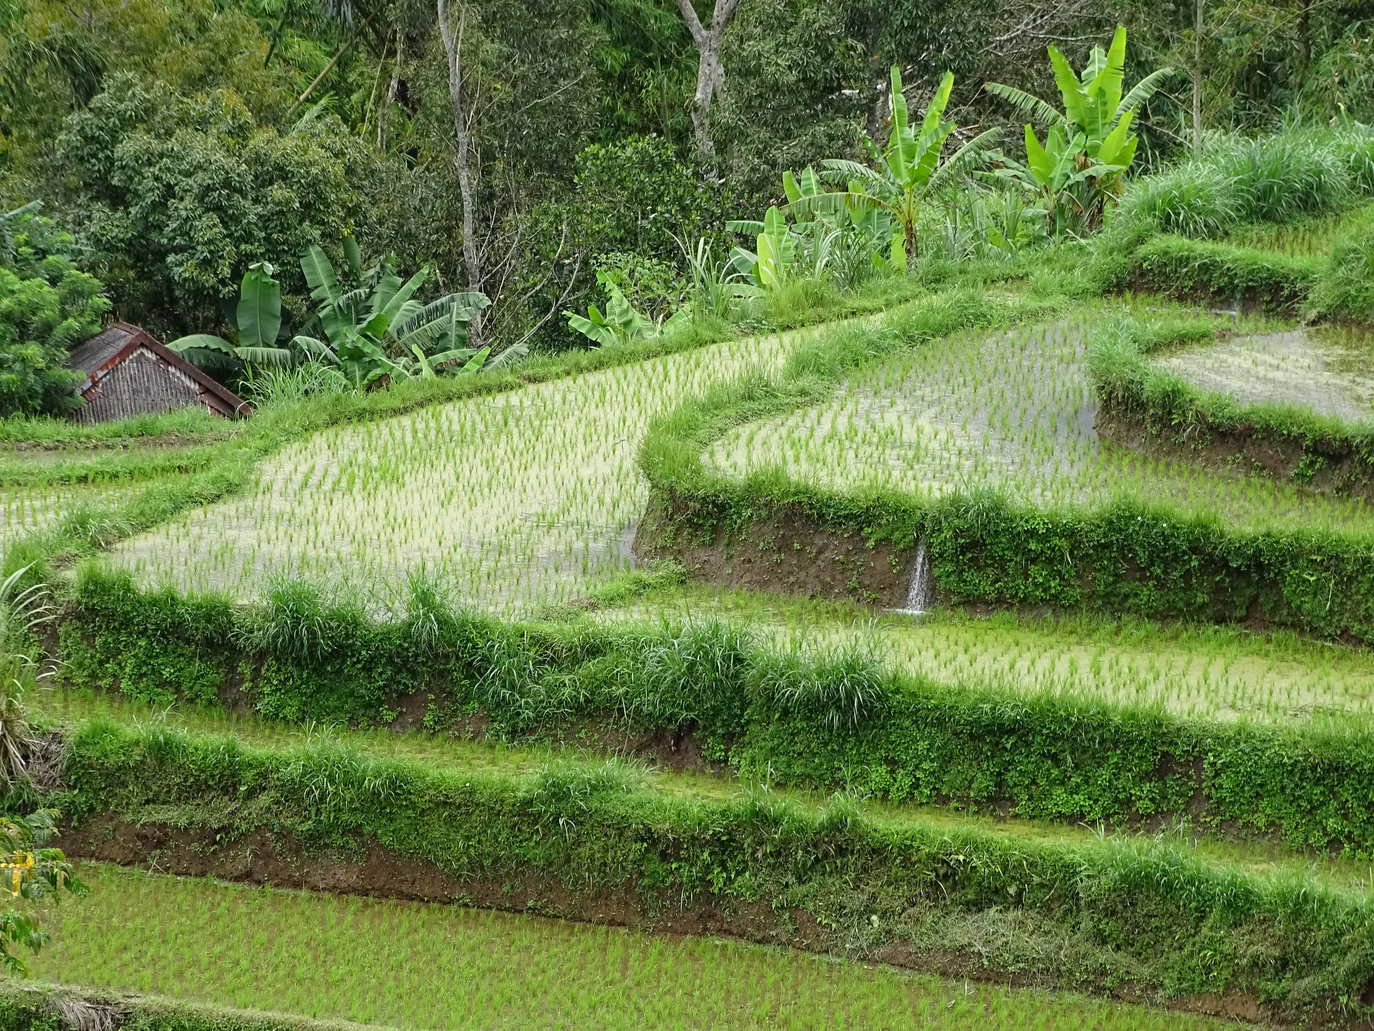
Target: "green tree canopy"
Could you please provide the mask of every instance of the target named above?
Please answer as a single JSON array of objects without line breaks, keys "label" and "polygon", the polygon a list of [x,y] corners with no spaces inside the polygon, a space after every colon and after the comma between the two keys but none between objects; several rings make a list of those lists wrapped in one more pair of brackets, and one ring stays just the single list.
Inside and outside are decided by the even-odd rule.
[{"label": "green tree canopy", "polygon": [[83,110],[69,117],[59,143],[72,185],[71,209],[80,212],[79,239],[90,248],[90,266],[108,285],[120,314],[165,334],[211,329],[222,322],[222,302],[233,302],[240,277],[250,264],[266,260],[288,271],[287,293],[305,292],[294,258],[317,240],[337,240],[368,217],[359,186],[375,175],[375,160],[363,144],[334,119],[322,118],[286,133],[259,125],[237,94],[219,90],[197,99],[183,97],[161,83],[146,88],[131,76],[119,75]]},{"label": "green tree canopy", "polygon": [[64,368],[70,347],[99,330],[101,314],[110,307],[98,280],[74,267],[71,238],[55,231],[51,223],[30,211],[1,216],[5,247],[0,248],[0,416],[65,412],[80,404],[73,390],[80,377]]}]

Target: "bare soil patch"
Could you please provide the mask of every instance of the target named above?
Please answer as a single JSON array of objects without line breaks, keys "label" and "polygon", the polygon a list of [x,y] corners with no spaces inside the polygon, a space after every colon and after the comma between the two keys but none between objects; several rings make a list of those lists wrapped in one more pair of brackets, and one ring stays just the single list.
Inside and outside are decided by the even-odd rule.
[{"label": "bare soil patch", "polygon": [[668,512],[655,502],[647,512],[635,542],[636,559],[671,559],[683,565],[691,579],[721,586],[793,595],[814,599],[842,600],[895,609],[906,603],[917,542],[901,548],[888,541],[871,542],[860,533],[827,527],[795,505],[781,505],[733,531],[721,524],[692,528],[688,511]]}]

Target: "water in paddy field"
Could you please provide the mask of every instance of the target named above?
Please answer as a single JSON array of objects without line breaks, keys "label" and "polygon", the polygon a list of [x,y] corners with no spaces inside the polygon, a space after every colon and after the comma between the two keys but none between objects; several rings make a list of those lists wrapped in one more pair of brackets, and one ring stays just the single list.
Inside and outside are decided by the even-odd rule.
[{"label": "water in paddy field", "polygon": [[115,546],[105,560],[147,584],[169,583],[190,591],[219,590],[243,599],[259,596],[280,576],[291,576],[328,585],[332,592],[371,599],[380,613],[405,603],[408,573],[424,568],[454,602],[509,616],[528,616],[551,604],[575,601],[632,565],[635,528],[648,500],[648,486],[635,463],[636,449],[654,416],[739,375],[775,376],[800,334],[743,339],[432,407],[392,418],[325,429],[285,448],[261,464],[254,481],[241,493],[195,510]]},{"label": "water in paddy field", "polygon": [[1374,419],[1374,333],[1350,326],[1302,327],[1284,332],[1243,336],[1178,350],[1158,359],[1157,365],[1173,371],[1195,387],[1228,395],[1240,404],[1289,403],[1350,422]]}]

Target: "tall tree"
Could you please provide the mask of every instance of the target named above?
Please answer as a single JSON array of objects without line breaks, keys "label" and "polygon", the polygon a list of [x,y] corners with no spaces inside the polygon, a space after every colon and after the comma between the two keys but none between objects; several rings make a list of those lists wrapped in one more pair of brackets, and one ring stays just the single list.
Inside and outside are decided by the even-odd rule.
[{"label": "tall tree", "polygon": [[721,46],[725,31],[738,9],[740,0],[715,0],[710,28],[703,27],[691,0],[677,0],[699,56],[697,85],[692,104],[692,116],[698,152],[705,167],[714,170],[715,154],[710,125],[710,113],[713,100],[724,103],[726,99],[725,71],[721,58]]},{"label": "tall tree", "polygon": [[[465,92],[462,46],[468,8],[461,1],[457,27],[451,23],[446,0],[436,0],[438,20],[448,68],[449,94],[456,139],[455,163],[462,209],[462,249],[469,291],[481,292],[485,285],[475,226],[475,201],[472,172],[469,161],[475,108],[465,98]],[[475,343],[480,347],[480,324],[475,317],[470,330]]]},{"label": "tall tree", "polygon": [[1193,147],[1195,151],[1202,151],[1202,48],[1204,24],[1204,0],[1195,0],[1195,14],[1193,48],[1193,58],[1191,71],[1192,87],[1192,113]]}]

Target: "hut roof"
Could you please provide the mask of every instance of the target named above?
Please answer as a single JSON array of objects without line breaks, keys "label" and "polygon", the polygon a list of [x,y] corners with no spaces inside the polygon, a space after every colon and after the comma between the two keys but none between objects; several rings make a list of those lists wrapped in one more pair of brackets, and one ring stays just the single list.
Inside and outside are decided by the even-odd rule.
[{"label": "hut roof", "polygon": [[141,328],[125,322],[116,322],[107,327],[100,333],[72,349],[65,364],[67,368],[83,373],[87,378],[76,389],[83,397],[102,377],[141,346],[147,347],[159,357],[191,378],[204,390],[213,394],[226,404],[232,413],[247,414],[250,406],[231,391],[166,347]]}]

